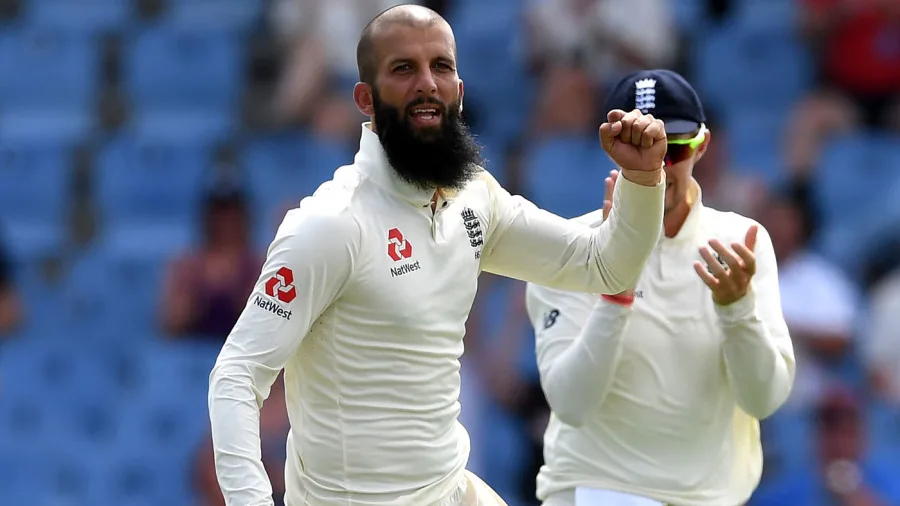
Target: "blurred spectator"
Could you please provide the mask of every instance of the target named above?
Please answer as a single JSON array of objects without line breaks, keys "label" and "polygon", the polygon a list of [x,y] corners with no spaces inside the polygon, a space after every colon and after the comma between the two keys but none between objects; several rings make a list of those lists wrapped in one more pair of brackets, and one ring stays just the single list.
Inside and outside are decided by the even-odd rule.
[{"label": "blurred spectator", "polygon": [[358,135],[359,124],[362,119],[350,97],[350,91],[358,79],[356,61],[356,44],[365,25],[380,12],[397,4],[421,2],[393,0],[273,0],[270,12],[271,23],[276,36],[285,53],[283,74],[273,104],[273,113],[279,122],[309,124],[322,136],[341,139]]},{"label": "blurred spectator", "polygon": [[[286,408],[283,375],[279,376],[273,384],[269,395],[260,411],[260,437],[262,444],[262,460],[273,489],[273,499],[276,506],[284,506],[285,485],[284,480],[284,468],[286,460],[286,441],[290,427]],[[199,506],[224,506],[225,502],[218,484],[214,462],[214,455],[211,441],[207,435],[198,452],[194,465],[194,487],[200,499]]]},{"label": "blurred spectator", "polygon": [[831,391],[820,400],[814,412],[814,439],[817,450],[818,462],[784,475],[758,490],[750,504],[756,506],[887,506],[900,503],[900,483],[896,467],[883,466],[867,457],[867,445],[866,422],[863,410],[858,403],[859,394],[841,388]]},{"label": "blurred spectator", "polygon": [[782,307],[794,344],[797,363],[797,374],[794,387],[788,404],[801,408],[808,406],[821,396],[822,389],[829,379],[830,372],[847,356],[852,339],[857,316],[859,297],[856,288],[837,267],[811,250],[808,245],[811,232],[807,216],[797,196],[781,193],[772,195],[762,210],[760,221],[767,229],[772,239],[778,265]]},{"label": "blurred spectator", "polygon": [[576,66],[563,66],[559,65],[547,69],[541,85],[541,91],[533,117],[532,134],[536,138],[560,135],[575,135],[580,136],[593,131],[596,124],[598,110],[595,91],[588,75],[584,70]]},{"label": "blurred spectator", "polygon": [[606,84],[611,84],[630,71],[647,68],[668,67],[676,55],[677,43],[676,32],[668,0],[529,0],[527,4],[526,21],[530,39],[529,50],[534,68],[539,71],[550,66],[576,63],[586,68],[594,83],[602,88]]},{"label": "blurred spectator", "polygon": [[247,206],[243,196],[239,193],[228,190],[214,191],[207,197],[203,219],[203,238],[198,250],[187,253],[170,263],[161,302],[162,312],[162,326],[173,335],[197,335],[223,341],[236,322],[259,275],[263,259],[252,247]]},{"label": "blurred spectator", "polygon": [[15,329],[21,321],[22,317],[22,307],[17,294],[14,288],[12,276],[12,266],[1,244],[0,245],[0,336],[6,335]]},{"label": "blurred spectator", "polygon": [[876,283],[871,292],[870,301],[870,312],[868,320],[869,331],[864,348],[864,355],[872,388],[878,396],[894,403],[900,403],[900,267],[896,267],[893,271]]},{"label": "blurred spectator", "polygon": [[817,56],[820,82],[818,88],[798,105],[788,128],[793,139],[788,145],[788,167],[803,179],[815,166],[821,144],[829,134],[851,131],[861,125],[871,127],[900,129],[900,3],[895,0],[800,0],[802,9],[802,28]]},{"label": "blurred spectator", "polygon": [[693,176],[703,190],[703,200],[705,205],[723,211],[731,211],[747,216],[756,216],[767,193],[767,188],[762,178],[752,176],[749,170],[735,171],[735,164],[742,164],[740,160],[735,161],[731,158],[730,147],[724,124],[720,124],[708,114],[707,126],[713,141],[708,143],[706,151],[694,166]]}]

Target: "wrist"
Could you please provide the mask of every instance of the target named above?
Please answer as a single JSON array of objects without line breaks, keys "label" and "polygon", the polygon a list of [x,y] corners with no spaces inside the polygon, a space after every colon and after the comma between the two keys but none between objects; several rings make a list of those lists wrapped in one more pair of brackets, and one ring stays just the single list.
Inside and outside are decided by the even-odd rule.
[{"label": "wrist", "polygon": [[619,294],[613,295],[605,294],[601,294],[601,298],[607,302],[625,307],[631,307],[634,301],[634,294]]},{"label": "wrist", "polygon": [[621,168],[620,173],[622,177],[631,182],[639,185],[653,187],[663,183],[665,180],[665,173],[661,164],[659,169],[651,171],[637,170],[633,169]]},{"label": "wrist", "polygon": [[722,321],[726,323],[734,323],[754,317],[756,313],[756,299],[755,294],[751,289],[746,294],[738,300],[726,305],[714,303],[714,307],[717,314]]}]

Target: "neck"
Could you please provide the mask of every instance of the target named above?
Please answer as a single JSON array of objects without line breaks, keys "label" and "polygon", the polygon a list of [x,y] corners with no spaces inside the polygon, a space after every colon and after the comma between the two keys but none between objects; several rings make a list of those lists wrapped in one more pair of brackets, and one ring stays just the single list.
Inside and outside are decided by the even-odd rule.
[{"label": "neck", "polygon": [[681,229],[691,209],[692,205],[689,199],[686,199],[664,214],[664,220],[663,225],[665,236],[669,238],[675,237]]}]

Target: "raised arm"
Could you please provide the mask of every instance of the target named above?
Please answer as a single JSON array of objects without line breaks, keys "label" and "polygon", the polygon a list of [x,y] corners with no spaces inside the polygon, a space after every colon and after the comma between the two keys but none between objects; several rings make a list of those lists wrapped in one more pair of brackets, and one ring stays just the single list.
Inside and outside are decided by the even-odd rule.
[{"label": "raised arm", "polygon": [[211,374],[208,400],[217,477],[228,506],[272,506],[272,489],[261,460],[259,425],[259,411],[281,369],[298,347],[315,321],[338,297],[351,274],[360,238],[359,228],[353,218],[343,213],[317,213],[300,208],[288,213],[271,245],[260,276],[238,321],[226,341]]},{"label": "raised arm", "polygon": [[595,229],[567,220],[538,208],[523,198],[512,196],[490,178],[493,215],[481,268],[489,272],[559,289],[587,292],[614,294],[634,286],[661,233],[664,203],[665,179],[662,163],[667,148],[663,122],[636,111],[626,114],[621,111],[612,111],[600,131],[601,143],[614,162],[622,168],[614,196],[611,214],[607,221]]}]

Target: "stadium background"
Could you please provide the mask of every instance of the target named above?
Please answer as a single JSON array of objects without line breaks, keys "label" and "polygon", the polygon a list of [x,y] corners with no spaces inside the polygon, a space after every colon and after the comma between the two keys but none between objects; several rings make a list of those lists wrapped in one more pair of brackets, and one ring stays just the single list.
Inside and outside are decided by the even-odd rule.
[{"label": "stadium background", "polygon": [[[361,119],[352,108],[353,50],[364,20],[391,2],[376,0],[0,0],[0,252],[0,505],[217,505],[209,451],[206,394],[208,372],[282,213],[353,157]],[[608,162],[595,142],[604,87],[635,65],[677,68],[696,84],[709,109],[714,150],[697,169],[706,200],[756,216],[799,248],[785,258],[785,309],[806,369],[792,403],[763,425],[767,469],[757,504],[822,504],[796,483],[814,483],[821,472],[818,458],[831,442],[852,450],[868,439],[864,460],[887,504],[900,504],[900,425],[890,375],[899,369],[896,300],[896,240],[900,227],[900,142],[889,129],[834,121],[839,130],[800,154],[789,149],[811,128],[835,117],[834,104],[815,94],[822,84],[816,51],[799,30],[804,9],[834,5],[830,0],[588,0],[582,1],[450,0],[426,3],[446,15],[456,31],[467,118],[484,145],[489,167],[506,186],[567,217],[598,207]],[[464,371],[463,416],[474,440],[471,466],[515,506],[529,504],[545,411],[536,382],[531,333],[522,308],[522,284],[485,276],[470,323]],[[278,490],[286,423],[276,390],[264,410],[264,453]],[[900,47],[895,24],[882,46],[897,69]],[[882,71],[886,96],[897,96],[897,73]]]}]

